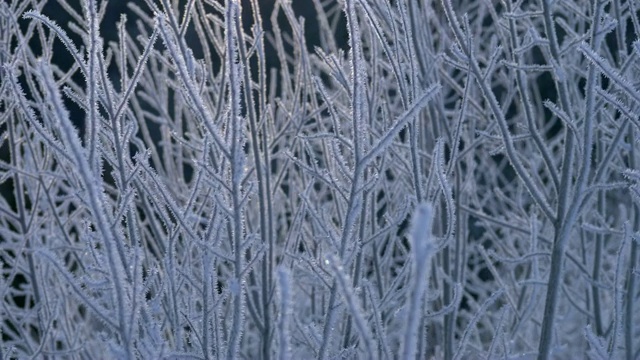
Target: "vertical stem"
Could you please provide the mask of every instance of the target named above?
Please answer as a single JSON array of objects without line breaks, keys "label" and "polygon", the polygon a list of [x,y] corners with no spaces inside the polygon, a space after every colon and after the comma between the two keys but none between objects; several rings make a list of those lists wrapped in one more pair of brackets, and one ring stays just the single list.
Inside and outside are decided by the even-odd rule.
[{"label": "vertical stem", "polygon": [[[240,106],[240,87],[241,81],[239,71],[237,48],[238,34],[235,33],[235,23],[238,19],[238,5],[237,0],[227,0],[225,17],[226,27],[226,65],[228,69],[228,83],[230,108],[228,119],[231,129],[231,147],[230,151],[231,159],[230,165],[231,169],[231,192],[233,211],[232,231],[234,258],[234,277],[231,289],[233,296],[232,328],[229,337],[229,343],[227,351],[227,358],[237,358],[242,334],[244,303],[244,286],[242,276],[244,267],[243,262],[244,255],[243,250],[243,220],[244,216],[242,206],[242,182],[244,175],[244,164],[243,133],[244,127]],[[244,84],[249,88],[251,84]]]},{"label": "vertical stem", "polygon": [[[638,262],[638,241],[632,237],[631,251],[627,271],[626,297],[624,327],[625,345],[625,356],[627,360],[633,359],[634,353],[635,334],[634,310],[634,306],[637,299],[635,298],[636,292],[636,275],[634,272]],[[636,155],[636,151],[635,141],[630,141],[629,167],[637,170],[638,166]],[[636,202],[632,204],[632,228],[637,229],[640,224],[640,210]],[[635,133],[634,126],[629,126],[629,139],[635,139]]]}]

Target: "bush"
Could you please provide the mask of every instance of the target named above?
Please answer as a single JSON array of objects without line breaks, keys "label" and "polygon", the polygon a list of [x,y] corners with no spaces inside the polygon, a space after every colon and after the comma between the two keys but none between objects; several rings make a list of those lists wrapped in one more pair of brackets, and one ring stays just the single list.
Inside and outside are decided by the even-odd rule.
[{"label": "bush", "polygon": [[[640,182],[638,139],[640,100],[640,10],[634,1],[552,1],[306,0],[315,15],[299,18],[290,1],[280,0],[269,6],[256,0],[131,1],[116,27],[102,19],[115,2],[84,0],[81,6],[59,0],[62,13],[47,14],[46,0],[10,0],[0,4],[0,121],[2,136],[0,224],[2,358],[320,358],[583,358],[639,358],[640,312],[636,311]],[[311,25],[319,31],[314,41],[307,36]],[[349,35],[346,43],[340,41],[343,26]]]}]

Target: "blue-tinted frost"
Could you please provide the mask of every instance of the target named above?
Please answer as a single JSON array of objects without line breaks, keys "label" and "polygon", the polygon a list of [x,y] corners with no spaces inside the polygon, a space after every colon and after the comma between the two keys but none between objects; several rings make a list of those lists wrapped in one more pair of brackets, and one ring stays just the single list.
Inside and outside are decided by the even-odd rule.
[{"label": "blue-tinted frost", "polygon": [[637,359],[640,355],[639,269],[640,175],[638,143],[640,100],[640,18],[636,1],[428,1],[424,0],[266,1],[257,0],[41,1],[8,0],[0,3],[0,313],[0,358],[141,359],[179,358],[324,359],[604,358]]}]

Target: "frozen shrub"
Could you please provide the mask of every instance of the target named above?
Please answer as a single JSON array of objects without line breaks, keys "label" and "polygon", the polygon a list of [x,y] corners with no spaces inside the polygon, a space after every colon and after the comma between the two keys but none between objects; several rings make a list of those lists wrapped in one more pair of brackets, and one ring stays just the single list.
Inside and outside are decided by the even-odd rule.
[{"label": "frozen shrub", "polygon": [[294,359],[379,358],[639,358],[638,232],[640,227],[638,144],[640,92],[640,10],[636,1],[292,0],[159,0],[129,1],[11,0],[0,3],[0,259],[1,263],[0,358],[264,358]]}]

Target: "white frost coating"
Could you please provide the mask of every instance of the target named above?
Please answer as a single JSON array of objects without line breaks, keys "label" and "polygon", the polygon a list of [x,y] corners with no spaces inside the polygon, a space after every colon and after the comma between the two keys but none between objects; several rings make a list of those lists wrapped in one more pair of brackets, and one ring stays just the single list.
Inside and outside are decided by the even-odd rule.
[{"label": "white frost coating", "polygon": [[413,215],[412,225],[411,240],[413,248],[416,250],[416,255],[418,259],[423,259],[428,255],[429,251],[432,247],[432,239],[431,230],[433,218],[433,206],[429,203],[423,203],[418,205]]},{"label": "white frost coating", "polygon": [[432,240],[431,230],[433,219],[433,206],[429,203],[423,203],[418,205],[413,215],[411,237],[410,236],[414,264],[412,271],[411,291],[410,291],[404,339],[405,343],[403,347],[403,359],[410,359],[415,358],[416,349],[419,335],[419,325],[423,310],[422,306],[425,288],[428,282],[428,275],[429,265],[434,252],[434,248]]}]

